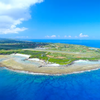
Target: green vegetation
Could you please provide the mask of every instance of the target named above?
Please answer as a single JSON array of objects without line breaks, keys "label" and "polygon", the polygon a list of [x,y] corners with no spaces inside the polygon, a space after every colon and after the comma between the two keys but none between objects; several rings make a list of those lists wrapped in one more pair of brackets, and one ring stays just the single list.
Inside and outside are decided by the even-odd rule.
[{"label": "green vegetation", "polygon": [[90,47],[79,45],[67,44],[55,43],[51,43],[51,44],[44,46],[49,48],[49,50],[57,50],[62,51],[75,52],[88,52],[92,51],[88,48]]},{"label": "green vegetation", "polygon": [[[48,62],[55,63],[62,65],[70,64],[72,61],[78,60],[82,59],[80,60],[99,60],[100,58],[100,53],[97,57],[97,55],[95,55],[92,57],[88,57],[88,55],[85,56],[86,55],[84,54],[81,55],[80,54],[80,58],[76,57],[79,55],[74,54],[76,55],[72,54],[69,54],[65,53],[67,54],[57,53],[45,52],[41,51],[37,51],[23,50],[19,49],[21,50],[0,50],[0,54],[2,55],[3,54],[4,55],[5,53],[5,55],[14,53],[18,53],[31,55],[30,58],[38,58],[44,60]],[[84,58],[83,56],[83,55],[84,55]]]},{"label": "green vegetation", "polygon": [[[18,53],[31,55],[30,58],[38,58],[46,61],[47,62],[56,63],[62,65],[70,64],[72,61],[79,60],[100,60],[100,49],[96,48],[92,49],[90,47],[79,45],[68,44],[52,43],[42,43],[32,42],[24,41],[8,40],[1,40],[0,43],[0,54],[2,55],[6,54],[5,55],[14,53]],[[25,49],[27,50],[24,50]]]},{"label": "green vegetation", "polygon": [[21,41],[8,39],[1,39],[0,42],[0,50],[14,50],[19,49],[32,48],[41,47],[47,45],[47,43],[39,43],[26,41]]}]

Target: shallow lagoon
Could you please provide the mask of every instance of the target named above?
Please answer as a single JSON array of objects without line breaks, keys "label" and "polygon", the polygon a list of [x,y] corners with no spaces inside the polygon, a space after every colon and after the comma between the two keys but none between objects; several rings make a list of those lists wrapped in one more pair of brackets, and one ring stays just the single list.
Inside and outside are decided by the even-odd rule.
[{"label": "shallow lagoon", "polygon": [[27,64],[31,64],[35,66],[40,66],[41,64],[41,63],[34,61],[25,60],[28,58],[26,57],[14,55],[9,55],[9,57],[20,63]]},{"label": "shallow lagoon", "polygon": [[[25,60],[26,58],[26,57],[15,55],[9,55],[10,58],[12,58],[16,61],[20,63],[27,64],[31,64],[35,66],[41,66],[41,63],[40,63],[36,61]],[[76,65],[87,65],[96,64],[100,64],[100,59],[99,61],[95,61],[83,60],[77,60],[76,62],[75,60],[73,64]],[[0,59],[0,61],[1,61],[5,59]]]},{"label": "shallow lagoon", "polygon": [[78,60],[73,63],[80,65],[78,64],[82,65],[80,64],[84,65],[83,64],[85,65],[94,64],[100,64],[100,59],[99,61],[95,61],[83,60]]}]

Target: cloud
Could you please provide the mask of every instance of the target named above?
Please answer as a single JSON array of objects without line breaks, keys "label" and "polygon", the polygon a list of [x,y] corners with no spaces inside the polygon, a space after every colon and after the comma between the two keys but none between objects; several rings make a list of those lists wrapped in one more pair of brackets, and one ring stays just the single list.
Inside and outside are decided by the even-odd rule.
[{"label": "cloud", "polygon": [[68,37],[70,38],[73,37],[69,35]]},{"label": "cloud", "polygon": [[56,35],[53,35],[50,37],[55,38],[56,38]]},{"label": "cloud", "polygon": [[83,35],[83,33],[81,33],[80,32],[79,37],[90,37],[87,35]]},{"label": "cloud", "polygon": [[23,27],[21,28],[16,26],[19,25],[24,21],[26,21],[30,19],[31,18],[30,11],[30,6],[34,5],[34,4],[43,2],[43,0],[0,0],[0,34],[5,34],[14,33],[18,33],[18,32],[27,30],[27,28]]},{"label": "cloud", "polygon": [[6,29],[2,29],[1,28],[0,33],[5,34],[13,33],[17,33],[28,29],[24,27],[22,28],[16,28]]},{"label": "cloud", "polygon": [[64,37],[66,38],[68,36],[65,35]]},{"label": "cloud", "polygon": [[54,35],[48,36],[48,35],[44,37],[49,38],[56,38],[58,36]]},{"label": "cloud", "polygon": [[44,36],[47,38],[51,37],[47,35],[48,36]]}]

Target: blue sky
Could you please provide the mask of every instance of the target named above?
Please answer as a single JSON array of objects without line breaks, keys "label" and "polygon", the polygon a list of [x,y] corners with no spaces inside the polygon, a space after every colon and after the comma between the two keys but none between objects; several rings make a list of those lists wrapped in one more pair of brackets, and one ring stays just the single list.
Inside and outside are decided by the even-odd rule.
[{"label": "blue sky", "polygon": [[100,0],[20,0],[15,0],[14,2],[11,0],[5,1],[7,0],[1,0],[0,3],[0,9],[1,7],[0,14],[0,24],[1,22],[0,29],[0,37],[6,38],[10,38],[33,39],[100,39]]}]

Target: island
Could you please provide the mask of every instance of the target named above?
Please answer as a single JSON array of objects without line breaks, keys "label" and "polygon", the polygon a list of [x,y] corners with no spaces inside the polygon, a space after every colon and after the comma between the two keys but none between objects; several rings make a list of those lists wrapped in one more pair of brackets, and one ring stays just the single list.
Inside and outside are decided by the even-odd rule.
[{"label": "island", "polygon": [[59,74],[65,74],[81,72],[91,70],[99,69],[100,67],[100,49],[98,48],[89,47],[81,45],[68,44],[54,43],[45,43],[35,42],[25,41],[13,40],[9,40],[5,39],[0,41],[0,67],[4,67],[8,68],[12,70],[18,71],[22,71],[39,74],[50,74],[48,75],[54,74],[58,75]]}]

